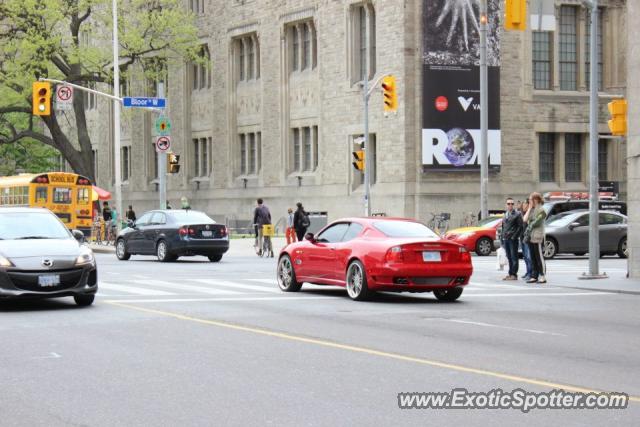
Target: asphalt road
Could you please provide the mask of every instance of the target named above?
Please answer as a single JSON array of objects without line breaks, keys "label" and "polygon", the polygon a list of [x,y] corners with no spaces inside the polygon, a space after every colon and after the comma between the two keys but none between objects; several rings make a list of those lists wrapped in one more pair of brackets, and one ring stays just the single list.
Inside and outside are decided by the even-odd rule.
[{"label": "asphalt road", "polygon": [[[187,258],[163,265],[146,256],[120,262],[112,254],[98,254],[100,293],[93,307],[77,308],[70,299],[0,304],[2,346],[0,376],[3,425],[83,425],[100,426],[129,425],[385,425],[638,425],[640,418],[639,295],[609,293],[500,281],[493,258],[474,258],[475,273],[471,283],[457,303],[439,303],[431,294],[383,294],[368,302],[351,302],[343,289],[305,285],[298,294],[281,294],[275,283],[275,261],[233,251],[219,263],[210,263],[204,258]],[[526,414],[516,409],[398,409],[398,392],[448,392],[456,387],[484,393],[496,388],[541,392],[560,387],[571,391],[619,391],[634,396],[627,410],[535,409]],[[579,271],[583,263],[569,258],[548,262],[558,281]],[[602,267],[618,273],[627,268],[623,260],[605,259]]]}]

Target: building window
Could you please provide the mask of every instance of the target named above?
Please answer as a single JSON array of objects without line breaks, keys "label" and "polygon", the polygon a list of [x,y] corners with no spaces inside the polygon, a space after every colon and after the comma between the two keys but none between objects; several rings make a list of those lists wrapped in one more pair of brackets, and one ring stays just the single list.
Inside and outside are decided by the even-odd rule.
[{"label": "building window", "polygon": [[259,45],[258,40],[255,34],[251,34],[234,39],[236,64],[236,74],[239,81],[247,81],[253,79],[258,79],[260,76]]},{"label": "building window", "polygon": [[155,142],[153,142],[150,146],[150,152],[149,150],[150,160],[150,169],[151,167],[150,173],[151,171],[150,176],[154,179],[158,179],[159,175],[158,155],[157,155]]},{"label": "building window", "polygon": [[261,132],[253,132],[251,133],[240,134],[240,171],[241,175],[254,175],[259,173],[261,166]]},{"label": "building window", "polygon": [[96,149],[92,149],[92,159],[94,180],[94,184],[97,184],[98,178],[98,150]]},{"label": "building window", "polygon": [[198,56],[201,58],[201,63],[196,63],[192,64],[192,90],[199,90],[208,88],[212,87],[211,86],[210,54],[207,45],[202,45]]},{"label": "building window", "polygon": [[[584,53],[585,61],[585,78],[586,88],[590,90],[590,58],[591,24],[591,14],[590,9],[585,9],[586,13],[585,28],[585,55]],[[599,7],[598,20],[597,38],[598,58],[597,66],[598,72],[598,90],[602,90],[603,64],[602,56],[603,42],[603,32],[602,19],[603,9]]]},{"label": "building window", "polygon": [[567,133],[565,136],[565,182],[578,182],[582,181],[582,147],[581,134]]},{"label": "building window", "polygon": [[[375,11],[372,4],[366,3],[352,7],[351,12],[351,45],[352,57],[351,64],[353,69],[352,78],[352,83],[364,80],[367,63],[367,57],[369,60],[369,66],[368,79],[370,79],[376,74],[376,40],[375,33],[376,29],[375,20]],[[369,31],[369,37],[367,41],[367,28]]]},{"label": "building window", "polygon": [[299,70],[299,54],[300,50],[299,45],[299,41],[298,26],[292,26],[289,31],[292,48],[291,57],[291,71],[295,71]]},{"label": "building window", "polygon": [[292,172],[311,172],[315,170],[318,164],[318,149],[317,144],[318,138],[317,134],[318,130],[317,126],[296,128],[292,129],[292,165],[293,167]]},{"label": "building window", "polygon": [[211,169],[211,161],[210,157],[212,138],[208,137],[209,138],[201,138],[202,160],[202,176],[209,176]]},{"label": "building window", "polygon": [[541,133],[539,136],[539,178],[541,182],[551,182],[555,181],[555,134],[551,133]]},{"label": "building window", "polygon": [[195,177],[199,177],[202,175],[201,170],[201,154],[200,141],[197,137],[192,140],[193,141],[194,165],[194,175]]},{"label": "building window", "polygon": [[599,140],[598,149],[598,179],[601,181],[608,181],[608,145],[607,140],[603,139]]},{"label": "building window", "polygon": [[559,60],[560,72],[560,90],[577,90],[577,74],[578,70],[577,63],[578,52],[577,33],[577,7],[573,6],[561,6],[560,9]]},{"label": "building window", "polygon": [[301,71],[307,69],[315,69],[317,60],[317,44],[315,28],[312,20],[301,22],[289,26],[286,32],[288,44],[290,45],[289,54],[291,57],[289,61],[291,71]]},{"label": "building window", "polygon": [[[82,94],[84,101],[85,110],[92,110],[97,108],[97,95],[94,93],[83,91],[82,90]],[[94,82],[90,82],[86,85],[90,89],[96,90],[96,86]]]},{"label": "building window", "polygon": [[552,40],[552,33],[547,31],[533,31],[533,76],[534,88],[537,89],[547,90],[551,89],[552,75],[552,53],[553,49]]},{"label": "building window", "polygon": [[127,146],[123,146],[121,150],[122,162],[121,180],[124,182],[128,181],[130,176],[130,163],[131,147]]},{"label": "building window", "polygon": [[190,0],[190,10],[195,14],[204,14],[204,6],[205,0]]},{"label": "building window", "polygon": [[152,97],[165,97],[168,92],[168,67],[167,60],[164,58],[154,57],[156,58],[150,58],[144,61],[145,72],[147,75],[147,82],[146,87],[147,96]]}]

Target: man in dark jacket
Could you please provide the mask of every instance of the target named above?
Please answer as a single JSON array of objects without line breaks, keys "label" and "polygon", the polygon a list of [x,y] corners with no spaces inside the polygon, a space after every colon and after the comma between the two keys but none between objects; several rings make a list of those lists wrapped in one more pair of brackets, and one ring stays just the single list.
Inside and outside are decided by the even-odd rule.
[{"label": "man in dark jacket", "polygon": [[254,222],[257,226],[258,234],[257,242],[258,246],[258,254],[261,255],[262,254],[263,240],[263,225],[267,224],[271,224],[271,215],[269,210],[267,206],[263,204],[263,199],[258,197],[257,202],[257,206],[254,211]]},{"label": "man in dark jacket", "polygon": [[506,252],[509,264],[509,271],[508,276],[504,277],[503,280],[517,280],[517,276],[519,264],[518,255],[518,247],[519,239],[523,231],[523,221],[521,213],[514,208],[514,200],[511,198],[507,198],[506,203],[506,210],[502,224],[501,242]]}]

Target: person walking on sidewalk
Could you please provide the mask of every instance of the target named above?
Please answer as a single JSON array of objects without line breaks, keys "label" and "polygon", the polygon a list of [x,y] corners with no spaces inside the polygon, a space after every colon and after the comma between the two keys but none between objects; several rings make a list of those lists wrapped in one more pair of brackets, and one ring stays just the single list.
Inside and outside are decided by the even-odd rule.
[{"label": "person walking on sidewalk", "polygon": [[[523,221],[523,232],[520,238],[520,245],[522,249],[523,258],[525,263],[526,268],[526,272],[522,277],[525,281],[531,279],[532,266],[531,253],[528,244],[524,242],[524,230],[527,226],[527,223]],[[528,199],[522,203],[521,214],[524,217],[530,205]]]},{"label": "person walking on sidewalk", "polygon": [[518,255],[518,242],[523,229],[523,222],[521,214],[514,207],[514,200],[510,197],[506,199],[506,211],[502,223],[502,243],[507,255],[509,266],[509,270],[508,275],[503,278],[503,280],[517,280],[518,276],[517,276],[519,264]]},{"label": "person walking on sidewalk", "polygon": [[286,231],[285,232],[287,245],[292,244],[290,243],[296,242],[296,235],[294,225],[294,214],[292,208],[288,208]]},{"label": "person walking on sidewalk", "polygon": [[257,225],[258,237],[258,255],[262,256],[263,241],[264,237],[263,232],[263,225],[267,224],[271,224],[271,215],[269,210],[267,206],[263,204],[263,199],[258,197],[257,201],[257,205],[254,211],[254,216],[253,223]]},{"label": "person walking on sidewalk", "polygon": [[303,241],[305,235],[310,224],[308,213],[305,211],[301,202],[296,203],[297,209],[294,215],[294,226],[297,237],[299,241]]},{"label": "person walking on sidewalk", "polygon": [[528,224],[524,234],[524,240],[528,242],[532,261],[532,273],[530,278],[526,283],[546,283],[546,266],[543,254],[543,248],[545,233],[544,222],[546,218],[546,213],[543,208],[544,202],[540,193],[536,192],[530,194],[529,200],[531,204],[525,215],[524,219]]}]

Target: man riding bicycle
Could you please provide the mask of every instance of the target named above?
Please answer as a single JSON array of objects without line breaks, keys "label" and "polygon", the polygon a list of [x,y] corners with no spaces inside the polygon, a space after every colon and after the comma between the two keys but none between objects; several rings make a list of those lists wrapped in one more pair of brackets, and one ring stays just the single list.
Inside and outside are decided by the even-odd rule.
[{"label": "man riding bicycle", "polygon": [[[266,224],[271,224],[271,215],[269,210],[267,206],[263,204],[263,199],[258,197],[257,202],[257,206],[254,211],[254,218],[253,223],[257,225],[258,232],[257,245],[258,255],[261,256],[263,255],[263,245],[264,240],[263,227]],[[273,250],[269,246],[270,256],[273,257]]]}]

